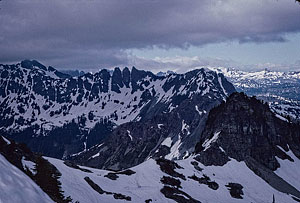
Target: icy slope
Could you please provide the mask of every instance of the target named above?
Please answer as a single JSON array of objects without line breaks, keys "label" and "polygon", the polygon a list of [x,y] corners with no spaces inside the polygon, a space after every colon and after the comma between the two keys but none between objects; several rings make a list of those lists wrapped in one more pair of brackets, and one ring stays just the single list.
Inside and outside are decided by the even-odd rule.
[{"label": "icy slope", "polygon": [[6,203],[10,202],[15,203],[40,203],[53,202],[48,196],[48,195],[43,192],[40,187],[35,184],[29,177],[20,170],[7,161],[0,153],[0,203]]}]

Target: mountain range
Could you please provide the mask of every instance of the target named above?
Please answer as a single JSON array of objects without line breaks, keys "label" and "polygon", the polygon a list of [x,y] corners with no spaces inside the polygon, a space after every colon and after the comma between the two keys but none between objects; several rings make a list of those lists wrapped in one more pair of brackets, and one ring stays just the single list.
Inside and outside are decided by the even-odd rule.
[{"label": "mountain range", "polygon": [[[88,160],[95,166],[93,159],[100,160],[102,156],[96,156],[98,149],[108,147],[116,153],[127,154],[133,161],[132,156],[136,157],[136,160],[129,164],[126,161],[125,167],[140,163],[156,153],[163,153],[172,158],[183,157],[186,153],[191,151],[205,122],[209,110],[222,101],[235,90],[223,75],[209,70],[201,69],[192,71],[185,74],[170,74],[166,76],[157,76],[150,72],[125,68],[121,71],[118,67],[110,74],[109,70],[104,69],[94,74],[88,73],[82,76],[74,77],[63,74],[51,67],[46,67],[36,61],[27,60],[15,65],[1,65],[0,74],[0,103],[0,133],[17,141],[26,143],[34,151],[40,152],[48,156],[59,158],[75,157],[79,155],[89,154]],[[97,162],[97,167],[110,167],[118,169],[118,162],[104,163]],[[110,144],[126,146],[124,142],[130,144],[133,148],[126,148],[115,151],[118,146],[111,147]],[[135,136],[145,135],[140,141]],[[168,144],[162,145],[165,139],[170,140]],[[111,157],[111,151],[105,152]],[[104,139],[106,143],[99,145]],[[152,137],[147,136],[151,131]],[[181,140],[186,140],[183,145]],[[86,155],[83,160],[87,160]]]},{"label": "mountain range", "polygon": [[[125,201],[146,202],[300,202],[299,168],[300,164],[300,127],[297,114],[298,88],[289,88],[299,81],[299,73],[284,74],[267,71],[249,73],[235,70],[202,68],[182,74],[172,72],[156,75],[151,72],[130,68],[109,70],[103,69],[95,73],[87,73],[74,76],[59,71],[51,66],[47,67],[34,60],[25,60],[15,65],[0,65],[0,167],[2,171],[0,175],[2,181],[0,201],[27,202],[118,202]],[[284,100],[290,107],[293,103],[295,108],[282,108]],[[22,184],[29,188],[22,193]]]},{"label": "mountain range", "polygon": [[210,68],[210,69],[222,74],[235,86],[236,90],[240,92],[244,92],[248,95],[253,96],[268,102],[272,110],[277,113],[281,115],[290,117],[291,119],[300,120],[300,72],[298,71],[283,72],[277,71],[272,71],[267,69],[260,71],[243,71],[231,68],[226,68],[220,67],[218,68]]}]

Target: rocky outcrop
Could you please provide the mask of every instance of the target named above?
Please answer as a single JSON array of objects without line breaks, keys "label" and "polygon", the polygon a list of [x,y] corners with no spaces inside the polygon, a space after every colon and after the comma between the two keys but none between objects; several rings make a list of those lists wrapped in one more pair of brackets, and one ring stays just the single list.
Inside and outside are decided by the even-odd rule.
[{"label": "rocky outcrop", "polygon": [[[224,165],[232,159],[239,161],[243,161],[253,172],[264,180],[275,189],[281,192],[286,193],[298,198],[300,197],[300,191],[277,175],[274,171],[281,167],[277,159],[287,159],[292,162],[297,161],[293,159],[300,159],[300,125],[286,121],[286,119],[271,112],[268,104],[253,97],[249,97],[242,93],[232,93],[227,100],[217,107],[211,110],[204,130],[201,136],[200,142],[198,142],[195,148],[196,155],[195,159],[207,166],[213,165],[220,166]],[[242,198],[242,187],[235,185],[228,185],[231,195],[236,198]],[[292,152],[296,157],[293,158],[288,155],[288,151]]]},{"label": "rocky outcrop", "polygon": [[276,170],[279,166],[279,164],[275,157],[292,160],[293,159],[284,152],[290,150],[300,159],[300,126],[296,124],[287,122],[281,119],[272,112],[267,104],[253,97],[249,97],[242,93],[233,93],[228,99],[219,106],[211,110],[206,125],[205,129],[201,136],[201,140],[197,145],[195,149],[199,155],[197,159],[206,165],[223,165],[231,158],[241,161],[245,161],[249,156],[259,163],[272,170]]}]

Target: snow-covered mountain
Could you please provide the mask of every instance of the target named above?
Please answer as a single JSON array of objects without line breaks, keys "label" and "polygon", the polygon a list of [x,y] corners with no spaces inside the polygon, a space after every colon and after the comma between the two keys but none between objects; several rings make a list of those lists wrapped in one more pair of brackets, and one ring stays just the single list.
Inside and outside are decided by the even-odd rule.
[{"label": "snow-covered mountain", "polygon": [[[64,161],[47,157],[43,157],[60,173],[57,177],[63,197],[68,197],[69,201],[82,203],[89,202],[171,202],[185,203],[190,202],[218,202],[222,203],[233,202],[258,202],[263,203],[276,202],[295,203],[300,201],[300,173],[299,169],[300,165],[300,125],[283,121],[270,111],[268,106],[253,97],[251,98],[241,93],[233,93],[227,100],[217,107],[212,109],[208,115],[207,124],[197,143],[196,149],[188,158],[181,160],[169,160],[162,157],[151,158],[136,166],[120,171],[111,171],[85,167],[77,165],[69,161]],[[24,171],[30,171],[30,167],[34,174],[36,168],[40,168],[41,164],[36,163],[35,155],[28,156],[29,152],[19,145],[0,137],[0,152],[8,159],[12,157],[18,157],[22,164],[20,164]],[[18,156],[9,156],[8,148]],[[8,187],[0,186],[1,192],[6,192]]]},{"label": "snow-covered mountain", "polygon": [[[150,72],[134,69],[125,68],[121,70],[116,67],[113,72],[104,69],[93,74],[88,73],[78,77],[74,77],[61,73],[53,68],[45,66],[36,61],[25,60],[18,64],[12,65],[0,65],[0,132],[18,141],[26,142],[33,151],[41,152],[49,156],[60,158],[85,151],[91,147],[100,143],[116,131],[126,127],[117,127],[129,122],[140,123],[137,125],[151,127],[153,121],[154,129],[159,130],[164,126],[170,129],[162,136],[153,138],[149,131],[145,131],[143,141],[140,145],[141,149],[135,153],[140,153],[150,141],[151,146],[146,147],[143,158],[150,157],[150,151],[157,150],[161,142],[168,137],[173,141],[169,144],[172,149],[169,156],[176,157],[183,156],[179,151],[179,146],[184,147],[178,140],[189,139],[197,139],[198,134],[193,131],[202,127],[208,110],[222,101],[236,89],[222,75],[206,69],[195,70],[184,74],[173,74],[159,77]],[[139,129],[133,124],[127,124],[132,126],[125,130],[135,141]],[[193,148],[193,142],[186,142],[185,150]],[[165,122],[177,124],[173,130]],[[167,117],[172,119],[164,119],[160,122],[159,117]],[[141,157],[135,164],[142,162]]]},{"label": "snow-covered mountain", "polygon": [[235,87],[237,91],[242,91],[251,96],[255,96],[268,102],[273,111],[279,114],[293,118],[299,120],[300,118],[300,72],[292,71],[294,72],[287,72],[271,71],[266,69],[262,71],[254,71],[250,72],[220,67],[218,68],[210,68],[210,69],[218,72],[223,74]]}]

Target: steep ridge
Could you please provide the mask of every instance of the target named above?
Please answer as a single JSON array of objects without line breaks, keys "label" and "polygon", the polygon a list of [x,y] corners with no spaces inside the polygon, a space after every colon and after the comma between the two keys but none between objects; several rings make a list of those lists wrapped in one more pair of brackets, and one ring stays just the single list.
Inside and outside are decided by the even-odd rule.
[{"label": "steep ridge", "polygon": [[1,182],[0,189],[1,189],[0,196],[0,202],[28,203],[35,202],[53,202],[34,182],[21,171],[8,162],[0,153],[0,170],[1,168],[0,177]]},{"label": "steep ridge", "polygon": [[0,178],[1,182],[0,187],[0,202],[29,202],[27,203],[36,202],[71,202],[71,197],[65,198],[58,179],[61,175],[57,168],[39,155],[32,152],[23,144],[16,143],[12,140],[0,136]]},{"label": "steep ridge", "polygon": [[[133,67],[130,71],[127,67],[122,70],[115,68],[113,72],[104,69],[94,74],[89,73],[78,77],[71,77],[50,67],[46,67],[35,61],[27,60],[15,65],[0,65],[0,130],[3,134],[20,142],[24,142],[34,151],[50,156],[60,158],[85,151],[95,145],[107,140],[116,127],[129,122],[150,122],[157,116],[170,113],[176,110],[180,118],[185,118],[185,123],[178,124],[182,130],[191,126],[194,117],[198,117],[198,121],[194,125],[204,121],[210,108],[218,104],[236,89],[220,74],[204,69],[196,70],[183,74],[172,74],[160,77],[150,72],[138,70]],[[185,133],[193,134],[192,129]],[[180,136],[177,131],[173,136]],[[191,111],[185,111],[185,106]],[[185,148],[192,148],[192,145]]]}]

